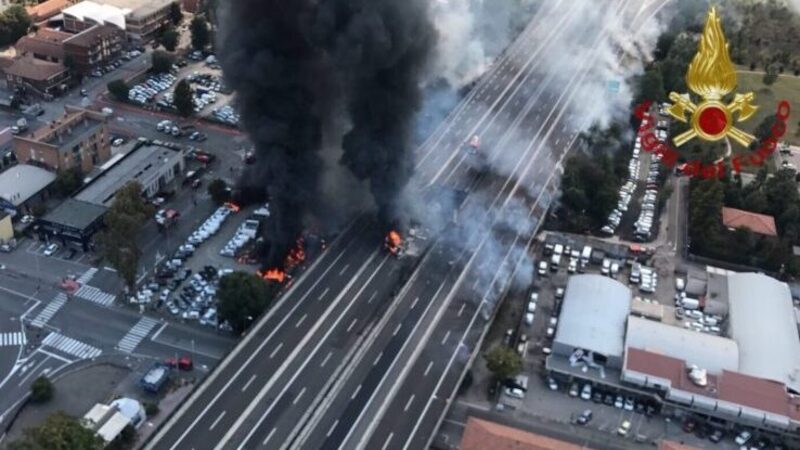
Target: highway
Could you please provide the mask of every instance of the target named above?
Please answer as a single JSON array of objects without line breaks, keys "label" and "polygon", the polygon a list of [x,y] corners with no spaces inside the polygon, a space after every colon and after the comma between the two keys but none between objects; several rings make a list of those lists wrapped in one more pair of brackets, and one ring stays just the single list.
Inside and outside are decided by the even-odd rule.
[{"label": "highway", "polygon": [[[383,232],[367,216],[356,219],[286,293],[147,445],[147,449],[308,448],[425,448],[451,395],[498,300],[525,259],[525,250],[554,195],[561,164],[578,131],[568,119],[576,88],[593,61],[585,61],[584,70],[557,77],[537,58],[575,18],[570,1],[547,2],[522,34],[447,119],[419,149],[415,184],[419,186],[445,186],[470,193],[452,227],[434,243],[405,282],[415,260],[389,257],[380,247]],[[586,26],[579,37],[590,45],[601,41],[605,30]],[[481,135],[483,159],[464,150],[464,144],[475,134]],[[503,176],[482,174],[479,167],[487,163],[507,169]],[[606,14],[622,12],[631,0],[616,0]],[[518,216],[526,225],[517,231],[503,218]]]}]

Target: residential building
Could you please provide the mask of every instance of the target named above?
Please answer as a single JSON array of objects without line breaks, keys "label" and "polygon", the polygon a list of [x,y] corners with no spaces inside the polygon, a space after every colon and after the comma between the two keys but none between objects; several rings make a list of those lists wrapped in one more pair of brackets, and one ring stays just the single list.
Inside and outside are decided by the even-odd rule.
[{"label": "residential building", "polygon": [[126,9],[121,9],[113,5],[101,4],[90,1],[82,1],[71,6],[63,10],[64,22],[64,30],[71,33],[78,33],[97,25],[112,25],[124,30],[126,26],[125,16],[131,11]]},{"label": "residential building", "polygon": [[35,204],[43,203],[47,196],[47,189],[55,180],[56,176],[52,172],[30,165],[20,164],[11,167],[0,174],[0,211],[4,211],[13,215],[19,215],[30,214]]},{"label": "residential building", "polygon": [[[759,273],[737,273],[709,267],[705,293],[699,299],[699,308],[690,316],[685,312],[676,315],[674,308],[662,304],[665,312],[656,319],[628,316],[630,292],[626,286],[609,279],[616,287],[601,287],[599,282],[584,279],[598,275],[572,276],[567,286],[552,354],[546,358],[546,366],[551,375],[568,382],[578,380],[648,401],[656,399],[665,413],[677,416],[689,416],[710,422],[721,428],[751,427],[791,437],[800,431],[800,337],[790,288],[784,283]],[[596,324],[585,323],[586,314],[596,314]],[[605,305],[607,310],[599,312],[594,308],[597,303]],[[589,285],[602,288],[594,292],[587,289]]]},{"label": "residential building", "polygon": [[164,27],[170,23],[170,10],[173,4],[178,4],[178,0],[102,0],[102,3],[90,1],[83,1],[64,10],[64,27],[66,31],[77,33],[97,25],[112,25],[127,32],[129,40],[136,43],[151,41]]},{"label": "residential building", "polygon": [[78,168],[84,173],[88,173],[92,168],[108,160],[111,154],[106,117],[99,113],[65,105],[65,116],[36,131],[31,135],[14,137],[14,152],[17,160],[22,163],[32,163],[56,171]]},{"label": "residential building", "polygon": [[754,233],[773,237],[777,236],[777,231],[774,219],[772,216],[755,213],[734,208],[722,207],[722,221],[724,226],[731,230],[742,228]]},{"label": "residential building", "polygon": [[18,40],[15,47],[18,56],[31,56],[37,59],[58,63],[64,63],[64,49],[63,42],[72,36],[72,34],[47,28],[40,28],[34,33],[24,36]]},{"label": "residential building", "polygon": [[69,71],[63,64],[35,58],[29,55],[15,58],[4,65],[3,73],[5,73],[6,83],[9,89],[24,95],[29,95],[49,100],[67,90],[71,79]]},{"label": "residential building", "polygon": [[80,74],[87,75],[96,70],[111,63],[120,57],[126,42],[126,36],[124,30],[112,25],[95,25],[71,36],[63,41],[63,52],[70,61],[70,68]]},{"label": "residential building", "polygon": [[56,16],[62,12],[65,8],[74,3],[74,0],[47,0],[47,1],[34,5],[26,6],[26,9],[33,23],[40,23]]},{"label": "residential building", "polygon": [[69,241],[81,245],[84,250],[88,250],[90,241],[94,234],[102,228],[104,215],[107,209],[103,206],[77,200],[70,198],[38,220],[40,240],[49,241],[59,241],[65,245]]}]

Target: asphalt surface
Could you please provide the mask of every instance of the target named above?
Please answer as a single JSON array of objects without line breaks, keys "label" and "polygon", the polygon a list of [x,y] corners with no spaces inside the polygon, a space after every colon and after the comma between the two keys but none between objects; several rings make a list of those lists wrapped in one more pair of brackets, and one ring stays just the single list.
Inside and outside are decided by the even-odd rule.
[{"label": "asphalt surface", "polygon": [[[536,58],[572,17],[569,1],[547,3],[516,42],[419,150],[415,186],[432,186],[473,193],[460,208],[461,215],[422,258],[400,293],[395,291],[415,258],[394,259],[380,249],[382,234],[367,217],[356,220],[280,299],[280,300],[148,445],[147,449],[256,448],[423,448],[436,427],[493,310],[524,258],[524,253],[553,197],[562,161],[578,132],[566,122],[579,83],[593,61],[586,61],[584,70],[556,79]],[[490,176],[479,170],[482,164],[495,163],[511,145],[518,146],[519,157],[504,176]],[[499,216],[521,212],[529,225],[526,230],[493,230]],[[474,156],[464,146],[475,133],[489,146]],[[581,37],[590,45],[601,40],[603,30],[586,27]],[[609,15],[631,2],[620,0],[607,9]],[[535,39],[544,31],[546,40]],[[478,220],[465,214],[481,214]]]}]

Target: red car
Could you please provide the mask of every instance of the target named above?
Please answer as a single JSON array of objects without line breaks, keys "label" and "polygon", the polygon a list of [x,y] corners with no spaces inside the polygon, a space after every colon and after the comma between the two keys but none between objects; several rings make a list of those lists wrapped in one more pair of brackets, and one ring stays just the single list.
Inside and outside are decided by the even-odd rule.
[{"label": "red car", "polygon": [[172,368],[176,368],[182,371],[189,371],[193,370],[193,363],[191,358],[187,356],[183,356],[176,360],[175,358],[168,358],[164,361],[166,365]]}]

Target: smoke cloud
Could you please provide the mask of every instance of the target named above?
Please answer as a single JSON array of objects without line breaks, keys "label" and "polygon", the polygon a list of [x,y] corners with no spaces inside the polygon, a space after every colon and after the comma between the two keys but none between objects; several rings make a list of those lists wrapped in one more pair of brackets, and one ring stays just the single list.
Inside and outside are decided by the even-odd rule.
[{"label": "smoke cloud", "polygon": [[[420,101],[420,81],[436,36],[428,15],[428,0],[343,0],[317,1],[235,0],[222,7],[221,60],[227,81],[237,93],[244,126],[256,146],[257,163],[246,171],[240,182],[242,190],[254,197],[261,195],[270,199],[272,216],[265,230],[268,247],[267,262],[268,266],[280,266],[286,253],[308,222],[325,227],[328,216],[320,213],[336,208],[331,201],[351,206],[351,199],[327,195],[319,191],[322,181],[329,195],[329,187],[358,186],[347,175],[331,169],[331,156],[338,156],[337,140],[341,135],[341,162],[358,180],[367,180],[382,221],[392,222],[395,197],[408,180],[412,167],[408,149],[412,134],[411,121]],[[340,130],[338,123],[350,128]],[[344,113],[348,120],[338,117]]]}]

